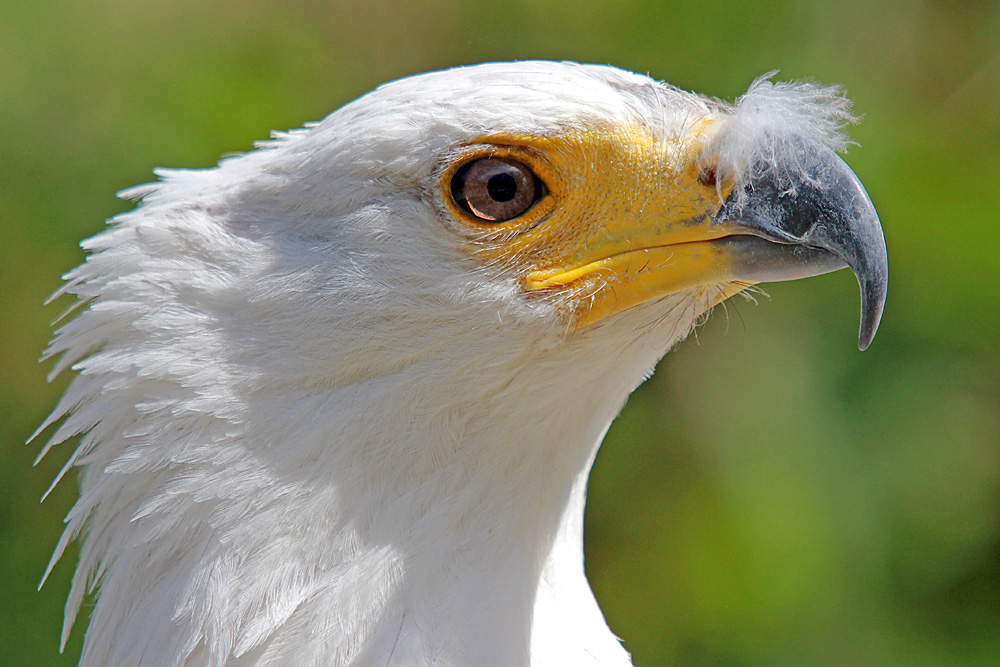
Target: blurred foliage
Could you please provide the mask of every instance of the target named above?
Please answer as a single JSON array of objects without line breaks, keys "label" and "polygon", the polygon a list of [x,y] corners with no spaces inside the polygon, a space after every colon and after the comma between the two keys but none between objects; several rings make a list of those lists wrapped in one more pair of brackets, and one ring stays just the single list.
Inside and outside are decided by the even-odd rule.
[{"label": "blurred foliage", "polygon": [[41,306],[62,273],[83,259],[75,242],[100,230],[104,219],[126,208],[111,193],[150,178],[153,166],[211,166],[221,153],[250,149],[254,139],[313,120],[386,79],[456,64],[531,57],[611,63],[719,97],[734,98],[762,72],[843,84],[864,116],[848,159],[868,187],[884,221],[893,280],[882,328],[868,353],[854,350],[858,292],[848,272],[768,288],[757,305],[735,299],[662,363],[655,377],[637,392],[607,438],[592,479],[588,519],[588,571],[610,623],[641,665],[956,665],[1000,665],[1000,346],[996,343],[1000,315],[1000,4],[983,0],[709,3],[573,0],[482,2],[190,0],[5,0],[0,3],[0,452],[0,664],[72,665],[83,634],[78,626],[65,655],[57,655],[61,607],[75,555],[70,553],[39,594],[35,589],[75,492],[72,481],[62,483],[41,506],[37,501],[69,452],[63,446],[32,469],[37,444],[21,445],[54,403],[67,378],[45,385],[46,364],[36,364],[56,314],[69,303]]}]

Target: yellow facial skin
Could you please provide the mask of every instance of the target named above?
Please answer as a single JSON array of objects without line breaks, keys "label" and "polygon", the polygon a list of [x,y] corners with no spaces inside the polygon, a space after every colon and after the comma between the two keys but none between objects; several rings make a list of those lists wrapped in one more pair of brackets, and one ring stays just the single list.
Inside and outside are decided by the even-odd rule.
[{"label": "yellow facial skin", "polygon": [[690,288],[721,283],[715,291],[716,303],[750,286],[750,282],[733,283],[729,250],[710,242],[734,233],[725,224],[711,223],[733,186],[705,180],[700,169],[704,133],[712,131],[712,123],[705,121],[693,127],[687,136],[663,139],[640,127],[617,127],[545,138],[505,135],[484,137],[470,146],[442,176],[442,191],[448,194],[450,179],[460,166],[477,157],[506,157],[527,164],[545,184],[549,192],[521,216],[500,224],[479,221],[454,205],[449,194],[444,195],[455,217],[469,228],[479,256],[517,270],[526,292],[543,296],[562,296],[571,304],[575,327],[583,327],[639,304]]}]

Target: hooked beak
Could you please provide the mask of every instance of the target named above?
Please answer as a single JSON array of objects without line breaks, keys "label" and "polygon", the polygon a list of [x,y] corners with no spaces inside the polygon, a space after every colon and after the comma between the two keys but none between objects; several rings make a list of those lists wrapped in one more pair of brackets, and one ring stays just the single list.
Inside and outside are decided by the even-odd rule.
[{"label": "hooked beak", "polygon": [[888,265],[885,241],[875,208],[857,176],[835,152],[822,145],[805,152],[800,170],[782,177],[769,172],[750,180],[739,190],[733,192],[715,217],[716,222],[725,224],[735,234],[714,242],[731,246],[732,273],[742,279],[757,282],[792,280],[850,267],[859,282],[861,298],[861,317],[858,346],[861,351],[869,346],[879,325],[887,293]]}]

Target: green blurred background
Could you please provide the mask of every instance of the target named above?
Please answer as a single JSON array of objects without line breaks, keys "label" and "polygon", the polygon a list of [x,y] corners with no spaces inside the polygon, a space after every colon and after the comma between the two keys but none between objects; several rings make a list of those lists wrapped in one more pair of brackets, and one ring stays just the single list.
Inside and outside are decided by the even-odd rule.
[{"label": "green blurred background", "polygon": [[83,259],[76,242],[101,230],[104,219],[127,208],[112,193],[150,179],[153,166],[207,167],[223,153],[249,149],[256,138],[315,119],[385,80],[436,68],[495,59],[550,58],[614,64],[730,100],[763,72],[845,85],[864,121],[851,135],[859,144],[846,157],[869,189],[884,222],[892,269],[889,299],[881,330],[868,353],[856,352],[858,291],[849,272],[769,287],[757,305],[736,300],[665,360],[616,422],[596,464],[588,511],[587,563],[593,586],[611,625],[641,666],[1000,665],[1000,295],[1000,6],[995,2],[713,2],[593,1],[413,2],[33,0],[0,5],[0,664],[73,665],[83,633],[78,625],[65,656],[57,653],[62,604],[76,553],[70,553],[41,592],[34,591],[76,490],[69,479],[41,506],[37,501],[69,452],[64,445],[33,469],[38,444],[22,444],[53,404],[68,378],[47,386],[38,357],[65,301],[43,308],[60,275]]}]

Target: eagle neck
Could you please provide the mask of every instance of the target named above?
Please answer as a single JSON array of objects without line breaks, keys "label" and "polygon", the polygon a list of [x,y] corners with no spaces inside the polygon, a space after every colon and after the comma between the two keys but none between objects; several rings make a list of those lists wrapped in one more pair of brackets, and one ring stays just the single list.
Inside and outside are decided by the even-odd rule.
[{"label": "eagle neck", "polygon": [[492,383],[481,374],[478,384],[459,377],[431,388],[405,387],[408,377],[433,377],[422,371],[386,383],[387,395],[373,398],[369,416],[385,405],[395,406],[383,437],[370,432],[362,438],[365,465],[353,473],[327,468],[337,478],[336,513],[349,518],[334,543],[347,534],[365,546],[359,559],[382,564],[385,602],[367,639],[364,654],[373,664],[508,665],[559,665],[575,654],[574,664],[626,665],[627,656],[604,622],[584,575],[582,544],[586,481],[602,436],[624,399],[580,390],[569,404],[549,386],[544,360],[494,374],[505,379]]}]

